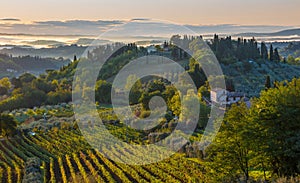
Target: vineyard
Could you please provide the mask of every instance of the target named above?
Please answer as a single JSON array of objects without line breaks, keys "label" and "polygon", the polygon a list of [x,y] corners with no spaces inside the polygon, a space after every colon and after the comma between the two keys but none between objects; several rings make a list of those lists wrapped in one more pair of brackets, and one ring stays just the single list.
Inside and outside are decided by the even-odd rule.
[{"label": "vineyard", "polygon": [[[78,130],[59,130],[45,133],[38,133],[34,135],[22,135],[12,138],[1,140],[0,157],[0,181],[13,183],[17,182],[21,182],[24,177],[24,171],[27,160],[33,157],[39,158],[40,162],[41,181],[46,182],[134,182],[200,182],[203,169],[200,164],[192,159],[185,158],[182,154],[177,154],[170,158],[161,162],[153,164],[140,166],[138,165],[128,165],[115,162],[106,158],[97,151],[90,147]],[[114,147],[110,153],[117,153]],[[123,151],[124,155],[129,152]]]}]

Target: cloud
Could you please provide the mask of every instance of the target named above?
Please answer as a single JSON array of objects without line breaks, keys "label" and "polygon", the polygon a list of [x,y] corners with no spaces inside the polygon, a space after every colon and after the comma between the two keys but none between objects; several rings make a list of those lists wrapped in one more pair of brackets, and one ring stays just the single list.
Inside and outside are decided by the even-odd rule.
[{"label": "cloud", "polygon": [[296,27],[290,26],[283,26],[263,25],[246,25],[228,24],[221,24],[217,25],[184,25],[187,27],[196,32],[198,32],[202,34],[210,34],[214,33],[225,34],[232,34],[248,32],[255,32],[266,33],[279,31],[281,30],[294,28]]},{"label": "cloud", "polygon": [[1,18],[0,21],[9,21],[18,22],[22,20],[15,18],[14,18]]},{"label": "cloud", "polygon": [[131,19],[131,21],[150,21],[152,19],[146,18],[135,18]]},{"label": "cloud", "polygon": [[71,27],[88,26],[105,26],[118,25],[123,23],[123,21],[117,20],[108,21],[104,20],[91,21],[85,20],[69,20],[67,21],[41,21],[33,22],[37,25],[43,25],[54,26]]},{"label": "cloud", "polygon": [[84,20],[68,20],[66,21],[37,21],[30,23],[24,24],[19,22],[13,23],[8,24],[4,22],[0,23],[0,32],[17,34],[15,33],[36,34],[42,34],[63,35],[72,35],[76,34],[85,35],[98,35],[104,32],[109,28],[125,23],[121,20],[98,20],[94,21]]},{"label": "cloud", "polygon": [[[112,28],[116,29],[110,34],[116,36],[120,35],[123,36],[131,35],[142,36],[168,36],[174,34],[183,34],[186,32],[187,28],[200,35],[207,34],[212,34],[216,33],[221,34],[233,34],[249,32],[260,32],[264,33],[269,32],[274,32],[286,29],[295,28],[291,26],[275,26],[269,25],[265,26],[257,25],[240,25],[232,24],[210,25],[187,25],[181,26],[166,22],[159,22],[146,18],[135,18],[130,21],[118,20],[96,20],[92,21],[88,20],[45,21],[37,21],[30,23],[23,23],[18,20],[20,19],[7,18],[3,19],[0,19],[0,33],[5,33],[14,34],[21,33],[25,34],[62,35],[99,35]],[[126,25],[117,27],[124,24]],[[9,21],[11,22],[4,22]]]}]

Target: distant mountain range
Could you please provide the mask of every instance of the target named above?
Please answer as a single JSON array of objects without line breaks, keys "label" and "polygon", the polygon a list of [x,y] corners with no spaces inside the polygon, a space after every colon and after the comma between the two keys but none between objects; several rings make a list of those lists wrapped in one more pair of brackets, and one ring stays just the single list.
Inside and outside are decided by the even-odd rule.
[{"label": "distant mountain range", "polygon": [[248,37],[278,37],[282,36],[286,37],[291,36],[300,36],[300,28],[296,28],[298,29],[290,29],[276,32],[270,33],[244,33],[236,34],[233,36]]}]

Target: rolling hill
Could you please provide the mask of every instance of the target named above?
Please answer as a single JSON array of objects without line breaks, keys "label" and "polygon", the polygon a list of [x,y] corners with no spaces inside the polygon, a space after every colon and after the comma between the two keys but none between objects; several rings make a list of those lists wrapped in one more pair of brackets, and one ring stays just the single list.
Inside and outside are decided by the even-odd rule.
[{"label": "rolling hill", "polygon": [[300,36],[300,30],[299,28],[297,29],[290,29],[277,32],[269,33],[257,33],[253,32],[245,33],[236,34],[233,36],[244,37],[271,37],[288,36]]}]

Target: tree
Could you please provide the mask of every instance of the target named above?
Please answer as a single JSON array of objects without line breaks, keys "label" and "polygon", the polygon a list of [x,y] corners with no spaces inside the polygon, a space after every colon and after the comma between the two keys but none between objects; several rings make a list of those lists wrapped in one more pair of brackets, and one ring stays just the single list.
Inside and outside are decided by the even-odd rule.
[{"label": "tree", "polygon": [[261,44],[261,58],[265,60],[269,59],[268,58],[268,52],[266,44],[263,42]]},{"label": "tree", "polygon": [[295,58],[291,55],[290,54],[287,58],[287,63],[291,64],[295,64],[296,62]]},{"label": "tree", "polygon": [[137,76],[133,74],[134,75],[129,75],[126,81],[125,89],[127,90],[131,90],[132,88],[129,86],[134,85],[132,86],[136,85],[136,87],[137,87],[141,88],[142,84],[138,77]]},{"label": "tree", "polygon": [[181,110],[181,100],[180,93],[178,92],[176,92],[174,96],[172,98],[170,102],[171,106],[170,104],[170,108],[174,115],[179,116],[180,116],[182,108]]},{"label": "tree", "polygon": [[274,61],[274,53],[273,46],[271,43],[270,48],[270,56],[269,57],[270,61]]},{"label": "tree", "polygon": [[25,102],[25,106],[23,107],[32,107],[39,106],[45,103],[47,98],[47,97],[45,92],[38,89],[32,88],[33,87],[28,87],[25,89],[24,87],[24,98],[23,98]]},{"label": "tree", "polygon": [[252,150],[252,141],[247,131],[246,127],[248,122],[247,117],[249,112],[245,103],[241,103],[240,105],[233,105],[227,113],[218,135],[211,146],[206,150],[207,157],[206,158],[207,163],[206,164],[207,168],[208,176],[213,178],[212,182],[234,182],[240,179],[242,174],[246,183],[249,179],[249,172],[251,169],[251,161],[255,153]]},{"label": "tree", "polygon": [[0,82],[0,86],[6,88],[8,91],[11,87],[11,83],[9,79],[10,78],[5,77],[1,79]]},{"label": "tree", "polygon": [[0,86],[0,97],[2,95],[6,95],[8,92],[9,91],[5,88],[7,87]]},{"label": "tree", "polygon": [[271,80],[269,75],[267,75],[266,78],[265,85],[265,89],[267,89],[271,88]]},{"label": "tree", "polygon": [[197,116],[199,111],[197,110],[190,110],[197,107],[195,106],[198,105],[200,106],[199,100],[197,94],[191,89],[187,91],[187,94],[182,97],[182,104],[185,104],[181,107],[181,111],[180,116],[179,115],[181,121],[188,122],[188,120],[194,121],[200,116]]},{"label": "tree", "polygon": [[53,91],[55,90],[55,86],[50,83],[47,83],[45,80],[41,79],[35,79],[34,81],[33,79],[32,86],[32,87],[40,90],[45,92],[46,93],[50,93],[48,92]]},{"label": "tree", "polygon": [[[142,88],[142,84],[139,78],[135,75],[129,75],[126,82],[125,88],[128,92],[129,90],[129,98],[130,104],[137,104],[142,94],[141,90]],[[132,84],[132,88],[131,86]]]},{"label": "tree", "polygon": [[94,59],[93,58],[93,56],[90,52],[89,50],[87,53],[87,58],[90,60]]},{"label": "tree", "polygon": [[161,92],[161,93],[165,91],[166,87],[165,85],[166,85],[164,82],[159,79],[154,79],[156,80],[151,81],[147,84],[147,88],[149,93],[157,91]]},{"label": "tree", "polygon": [[274,61],[279,62],[281,60],[280,57],[279,53],[277,48],[275,48],[274,53]]},{"label": "tree", "polygon": [[249,179],[250,171],[261,170],[264,174],[265,180],[267,180],[266,172],[268,171],[279,177],[287,177],[299,175],[300,171],[300,144],[299,146],[300,137],[299,133],[300,127],[300,79],[294,79],[290,82],[278,83],[277,87],[262,91],[260,98],[251,100],[252,105],[249,109],[244,103],[232,106],[227,112],[220,130],[214,142],[206,151],[205,163],[207,176],[215,180],[209,180],[213,182],[230,182],[241,181],[240,178],[242,174],[245,181]]},{"label": "tree", "polygon": [[199,63],[195,62],[195,60],[194,59],[190,59],[190,71],[189,69],[188,73],[194,82],[197,88],[198,88],[205,84],[205,82],[207,79],[204,73],[204,72],[200,66]]},{"label": "tree", "polygon": [[14,88],[21,88],[22,87],[22,83],[21,80],[14,77],[13,79],[12,77],[11,84],[14,85]]},{"label": "tree", "polygon": [[9,115],[5,114],[0,114],[0,135],[8,137],[9,136],[13,135],[15,132],[17,127],[17,123],[13,117]]},{"label": "tree", "polygon": [[283,63],[287,63],[287,61],[285,57],[283,59]]},{"label": "tree", "polygon": [[95,92],[95,96],[96,100],[97,101],[101,103],[107,103],[105,104],[111,103],[111,96],[112,84],[107,82],[103,80],[100,80],[96,82]]},{"label": "tree", "polygon": [[252,106],[250,109],[251,116],[249,118],[249,126],[251,126],[253,130],[252,136],[261,147],[260,151],[266,154],[267,159],[271,165],[271,171],[279,176],[293,176],[300,173],[300,166],[299,168],[300,160],[300,144],[299,146],[300,137],[299,133],[300,127],[300,79],[294,79],[288,83],[279,83],[276,88],[272,88],[262,92],[260,98],[253,101]]},{"label": "tree", "polygon": [[174,95],[178,92],[176,88],[172,85],[168,85],[167,87],[166,85],[166,89],[163,94],[165,101],[166,99],[167,105],[169,110],[171,110],[172,105],[173,105],[171,101]]},{"label": "tree", "polygon": [[26,74],[21,75],[19,78],[22,83],[27,83],[31,82],[35,79],[37,78],[33,75],[29,73],[24,73]]},{"label": "tree", "polygon": [[47,98],[46,103],[52,105],[57,105],[57,104],[65,102],[66,103],[71,101],[72,99],[72,95],[70,91],[52,91],[48,93],[47,94]]},{"label": "tree", "polygon": [[77,56],[75,54],[74,57],[73,61],[76,62],[77,60]]}]

